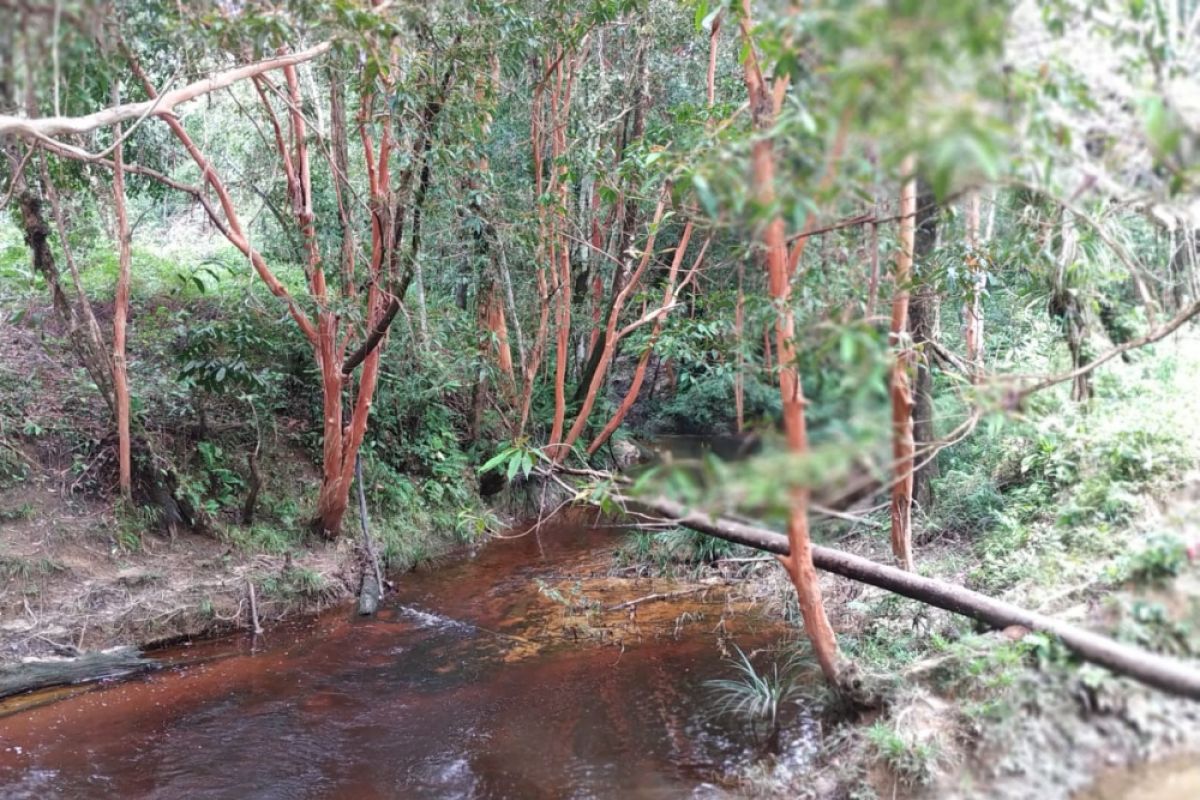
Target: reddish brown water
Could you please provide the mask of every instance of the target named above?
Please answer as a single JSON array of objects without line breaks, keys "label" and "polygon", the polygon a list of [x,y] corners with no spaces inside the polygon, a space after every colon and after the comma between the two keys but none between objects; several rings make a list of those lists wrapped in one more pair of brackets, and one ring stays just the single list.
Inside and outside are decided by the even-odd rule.
[{"label": "reddish brown water", "polygon": [[[637,606],[639,613],[566,617],[563,605],[540,592],[537,580],[556,581],[561,593],[571,593],[566,573],[612,592],[612,582],[600,579],[615,542],[612,532],[564,524],[535,535],[490,544],[476,557],[439,570],[403,577],[398,594],[376,620],[358,620],[341,613],[275,631],[252,645],[241,637],[166,652],[166,658],[190,663],[0,718],[0,796],[8,798],[351,798],[434,797],[515,798],[631,798],[720,797],[719,778],[752,756],[755,747],[741,724],[712,718],[705,680],[730,674],[714,629],[722,619],[733,640],[749,646],[774,640],[782,631],[741,614],[730,618],[724,600],[694,596]],[[810,724],[800,717],[791,736],[797,766],[811,747]],[[635,597],[670,587],[641,583],[617,587]],[[613,616],[626,620],[614,633]]]}]

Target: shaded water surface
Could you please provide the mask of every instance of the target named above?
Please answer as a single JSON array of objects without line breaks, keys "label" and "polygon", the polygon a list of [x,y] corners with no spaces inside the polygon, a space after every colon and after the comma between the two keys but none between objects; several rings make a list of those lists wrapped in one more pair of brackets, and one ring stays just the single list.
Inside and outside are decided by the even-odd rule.
[{"label": "shaded water surface", "polygon": [[[743,647],[770,641],[781,632],[740,614],[723,620],[726,601],[691,595],[619,611],[624,620],[618,646],[603,615],[567,614],[575,578],[608,586],[607,604],[671,588],[641,584],[612,586],[602,577],[616,542],[611,532],[562,523],[534,534],[489,544],[478,556],[442,569],[402,577],[400,590],[376,620],[355,620],[342,613],[272,632],[251,647],[244,638],[221,640],[164,653],[180,665],[136,681],[122,683],[0,718],[0,796],[15,798],[139,797],[160,798],[621,797],[723,797],[717,779],[754,750],[741,726],[712,719],[705,680],[728,673],[714,628],[726,629]],[[789,738],[801,743],[793,757],[804,759],[803,719]],[[561,589],[543,592],[555,580]]]}]

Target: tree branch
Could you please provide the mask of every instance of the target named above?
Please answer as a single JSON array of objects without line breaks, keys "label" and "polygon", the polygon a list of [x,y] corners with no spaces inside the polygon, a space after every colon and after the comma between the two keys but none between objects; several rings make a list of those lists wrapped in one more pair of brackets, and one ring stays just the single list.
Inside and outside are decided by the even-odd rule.
[{"label": "tree branch", "polygon": [[271,70],[294,65],[314,59],[330,49],[332,42],[324,42],[301,52],[286,54],[229,70],[169,92],[141,103],[123,104],[79,117],[50,117],[33,119],[0,114],[0,136],[13,136],[38,139],[66,135],[76,135],[148,115],[169,116],[177,105]]}]

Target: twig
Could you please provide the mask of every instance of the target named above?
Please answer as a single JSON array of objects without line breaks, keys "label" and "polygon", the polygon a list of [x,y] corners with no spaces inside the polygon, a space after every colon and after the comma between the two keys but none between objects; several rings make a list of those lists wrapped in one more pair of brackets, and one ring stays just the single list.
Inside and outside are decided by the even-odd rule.
[{"label": "twig", "polygon": [[670,599],[697,593],[708,590],[711,586],[705,585],[676,591],[663,593],[655,593],[606,607],[605,611],[615,611],[636,606],[642,603]]}]

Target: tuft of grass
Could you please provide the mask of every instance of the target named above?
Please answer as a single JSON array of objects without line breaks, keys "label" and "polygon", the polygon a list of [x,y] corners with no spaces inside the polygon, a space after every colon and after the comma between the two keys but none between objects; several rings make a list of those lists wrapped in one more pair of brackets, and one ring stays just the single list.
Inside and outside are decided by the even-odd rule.
[{"label": "tuft of grass", "polygon": [[324,576],[315,570],[305,567],[289,566],[277,575],[264,576],[259,583],[261,593],[265,596],[285,600],[305,599],[310,600],[320,600],[329,585]]},{"label": "tuft of grass", "polygon": [[35,515],[35,509],[31,503],[25,503],[14,508],[0,509],[0,522],[12,522],[28,520],[32,519]]},{"label": "tuft of grass", "polygon": [[1188,564],[1187,548],[1179,537],[1164,533],[1160,533],[1149,537],[1144,546],[1140,550],[1126,555],[1109,568],[1109,578],[1115,583],[1131,582],[1141,585],[1161,585],[1178,575]]},{"label": "tuft of grass", "polygon": [[867,739],[876,756],[884,761],[905,786],[927,786],[932,782],[938,759],[938,749],[934,743],[917,741],[905,736],[896,728],[883,721],[877,721],[866,730]]},{"label": "tuft of grass", "polygon": [[62,564],[49,558],[37,558],[33,559],[7,555],[0,555],[0,577],[7,583],[12,581],[25,582],[33,581],[45,576],[66,570]]},{"label": "tuft of grass", "polygon": [[732,717],[750,722],[753,726],[764,726],[773,737],[779,730],[781,709],[788,703],[797,700],[802,694],[799,676],[804,664],[796,653],[785,659],[773,661],[767,668],[760,672],[741,649],[735,645],[736,656],[728,659],[735,677],[710,680],[706,684],[712,694],[714,715]]},{"label": "tuft of grass", "polygon": [[303,536],[301,530],[261,523],[250,526],[231,525],[224,528],[224,534],[231,544],[248,553],[266,553],[280,555],[301,549]]},{"label": "tuft of grass", "polygon": [[679,567],[687,568],[700,567],[745,550],[731,543],[684,528],[677,527],[668,530],[658,531],[634,531],[629,534],[615,553],[614,560],[617,566],[639,566],[664,575],[679,571]]}]

